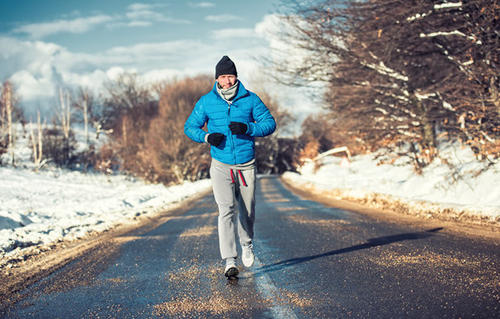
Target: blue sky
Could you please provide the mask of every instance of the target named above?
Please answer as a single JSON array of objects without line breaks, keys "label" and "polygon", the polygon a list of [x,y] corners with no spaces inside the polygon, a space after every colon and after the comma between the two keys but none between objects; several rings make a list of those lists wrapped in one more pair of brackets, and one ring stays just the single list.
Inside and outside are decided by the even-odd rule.
[{"label": "blue sky", "polygon": [[[222,55],[229,55],[236,63],[240,79],[244,82],[259,79],[260,57],[269,55],[269,48],[274,40],[273,31],[279,0],[232,1],[228,0],[190,1],[128,1],[108,0],[64,1],[46,0],[35,1],[19,0],[15,1],[0,1],[0,80],[10,80],[14,83],[22,105],[29,115],[36,109],[47,109],[56,102],[55,93],[59,87],[87,87],[96,92],[102,91],[102,84],[107,80],[112,79],[122,72],[135,72],[145,81],[153,81],[202,73],[213,74],[215,65]],[[288,108],[293,104],[289,94],[285,94]],[[300,103],[299,107],[308,110],[309,106]],[[283,93],[282,89],[275,91]]]},{"label": "blue sky", "polygon": [[213,38],[214,32],[226,29],[238,29],[253,28],[267,14],[271,14],[276,7],[278,1],[232,1],[226,0],[204,1],[120,1],[116,0],[64,1],[45,0],[33,1],[0,1],[0,31],[2,35],[8,35],[20,39],[42,40],[59,44],[69,49],[84,52],[92,52],[116,46],[127,46],[143,42],[156,42],[191,39],[206,40]]}]

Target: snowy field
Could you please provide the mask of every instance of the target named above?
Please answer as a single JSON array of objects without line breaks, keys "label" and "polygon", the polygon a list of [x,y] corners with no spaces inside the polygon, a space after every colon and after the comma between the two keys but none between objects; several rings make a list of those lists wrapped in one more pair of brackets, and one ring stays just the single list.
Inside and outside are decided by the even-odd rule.
[{"label": "snowy field", "polygon": [[[200,192],[208,190],[211,186],[210,181],[206,180],[169,187],[157,184],[150,184],[141,180],[122,175],[110,175],[64,170],[54,167],[49,164],[38,172],[34,172],[28,140],[28,135],[19,125],[16,130],[16,142],[14,150],[17,168],[10,166],[0,167],[0,257],[11,257],[21,253],[24,248],[84,237],[91,232],[108,230],[118,225],[132,222],[138,216],[156,213]],[[81,130],[75,130],[79,148],[83,148],[83,135]],[[103,143],[103,137],[98,141],[93,134],[91,142],[97,145]],[[9,163],[10,154],[3,154],[3,163]]]},{"label": "snowy field", "polygon": [[123,176],[108,176],[100,174],[88,174],[59,170],[35,172],[25,169],[0,168],[0,200],[2,204],[0,208],[0,253],[18,253],[14,250],[39,244],[47,244],[66,239],[74,239],[83,237],[89,232],[107,230],[119,224],[125,224],[140,215],[151,214],[166,209],[171,205],[209,188],[211,183],[207,180],[170,187],[160,185],[148,184],[142,181]]},{"label": "snowy field", "polygon": [[349,161],[345,158],[331,156],[325,157],[315,163],[309,161],[299,169],[299,174],[288,172],[283,177],[295,185],[312,188],[316,190],[329,192],[339,199],[348,199],[361,200],[365,202],[383,202],[388,200],[406,204],[413,212],[420,215],[451,214],[456,217],[465,216],[496,223],[500,222],[500,162],[479,173],[485,166],[485,162],[477,161],[469,148],[449,144],[440,148],[440,156],[424,169],[421,175],[416,174],[412,166],[403,162],[408,158],[401,158],[396,160],[393,165],[384,164],[380,165],[371,155],[356,156]]}]

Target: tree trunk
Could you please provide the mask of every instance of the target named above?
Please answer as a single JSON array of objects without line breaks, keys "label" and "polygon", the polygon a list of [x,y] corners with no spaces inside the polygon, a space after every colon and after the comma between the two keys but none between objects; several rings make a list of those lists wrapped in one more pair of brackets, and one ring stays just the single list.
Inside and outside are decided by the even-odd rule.
[{"label": "tree trunk", "polygon": [[6,83],[5,90],[5,102],[7,115],[8,135],[8,149],[11,153],[11,155],[12,165],[15,166],[15,162],[13,144],[13,138],[12,117],[12,106],[11,91],[11,87],[9,83]]},{"label": "tree trunk", "polygon": [[38,130],[37,139],[35,139],[35,136],[33,130],[33,126],[31,122],[30,125],[30,134],[33,150],[33,158],[35,166],[35,169],[37,172],[41,165],[41,161],[43,156],[42,132],[42,130],[40,118],[40,112],[37,113],[37,118]]},{"label": "tree trunk", "polygon": [[85,139],[88,147],[89,142],[88,125],[88,110],[87,99],[88,97],[86,96],[83,102],[83,107],[84,125],[84,129]]}]

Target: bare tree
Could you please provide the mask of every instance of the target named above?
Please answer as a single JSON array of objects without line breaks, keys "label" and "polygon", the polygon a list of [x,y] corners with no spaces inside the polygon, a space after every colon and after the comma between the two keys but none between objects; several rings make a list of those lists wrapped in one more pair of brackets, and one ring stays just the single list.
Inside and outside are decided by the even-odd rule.
[{"label": "bare tree", "polygon": [[154,95],[150,86],[141,84],[135,74],[128,74],[124,73],[116,80],[105,84],[107,94],[103,102],[103,108],[100,120],[97,125],[102,125],[99,131],[106,131],[111,133],[114,141],[112,146],[117,154],[121,157],[122,163],[122,169],[128,170],[132,172],[138,172],[137,166],[141,164],[137,162],[137,154],[144,153],[146,135],[152,119],[157,116],[158,110],[158,100],[155,100]]},{"label": "bare tree", "polygon": [[7,138],[7,150],[10,150],[11,163],[14,167],[15,163],[14,147],[13,124],[12,86],[7,80],[3,85],[2,96],[3,107],[2,110],[2,131],[6,132]]},{"label": "bare tree", "polygon": [[102,131],[103,130],[99,130],[98,127],[102,129],[103,126],[99,127],[100,124],[98,116],[96,113],[95,106],[96,101],[94,96],[88,88],[80,87],[77,91],[76,96],[73,102],[73,107],[81,112],[81,117],[78,117],[79,121],[83,120],[85,140],[88,146],[90,142],[89,131],[89,124],[92,123],[96,130],[97,138]]},{"label": "bare tree", "polygon": [[286,34],[288,41],[304,52],[302,62],[297,64],[278,63],[278,69],[288,80],[300,85],[307,81],[322,81],[329,86],[326,96],[332,117],[347,130],[351,138],[377,147],[406,142],[417,155],[415,165],[420,167],[430,162],[435,154],[437,134],[444,131],[452,135],[463,135],[465,139],[478,141],[482,145],[498,145],[499,132],[493,128],[499,126],[498,105],[498,31],[494,28],[498,3],[494,0],[483,0],[438,4],[429,0],[374,0],[361,2],[337,1],[292,1],[283,20],[290,27]]},{"label": "bare tree", "polygon": [[292,122],[294,118],[289,112],[281,107],[278,101],[269,94],[264,87],[258,84],[262,81],[256,79],[252,82],[253,90],[267,107],[277,122],[277,127],[274,133],[265,137],[256,139],[255,143],[257,164],[257,170],[259,173],[274,174],[283,172],[288,167],[292,168],[295,164],[293,156],[289,156],[283,152],[285,148],[291,147],[290,140],[285,141],[281,139],[280,135]]},{"label": "bare tree", "polygon": [[69,92],[64,90],[61,87],[59,90],[59,96],[60,108],[59,117],[61,125],[62,130],[66,139],[69,139],[69,134],[71,127],[71,111],[70,96]]},{"label": "bare tree", "polygon": [[177,183],[187,180],[196,180],[208,176],[210,161],[209,153],[206,145],[191,142],[185,135],[183,130],[185,121],[191,112],[195,104],[201,96],[210,90],[213,84],[213,78],[208,76],[198,76],[168,83],[164,87],[160,98],[158,115],[152,120],[147,134],[145,151],[140,154],[141,162],[150,165],[150,174],[154,180],[165,183]]},{"label": "bare tree", "polygon": [[40,116],[40,112],[38,110],[37,115],[37,132],[36,137],[33,128],[33,123],[30,123],[30,135],[33,153],[33,160],[35,165],[35,169],[37,172],[39,168],[40,169],[43,164],[42,160],[43,158],[43,141],[42,137],[43,133]]}]

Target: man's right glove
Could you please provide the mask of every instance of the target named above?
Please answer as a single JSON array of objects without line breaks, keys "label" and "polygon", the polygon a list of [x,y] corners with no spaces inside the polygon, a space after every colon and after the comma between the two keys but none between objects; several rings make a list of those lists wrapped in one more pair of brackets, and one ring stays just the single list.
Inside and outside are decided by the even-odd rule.
[{"label": "man's right glove", "polygon": [[207,138],[207,142],[211,145],[216,147],[217,146],[221,143],[224,137],[224,135],[220,133],[210,133]]}]

